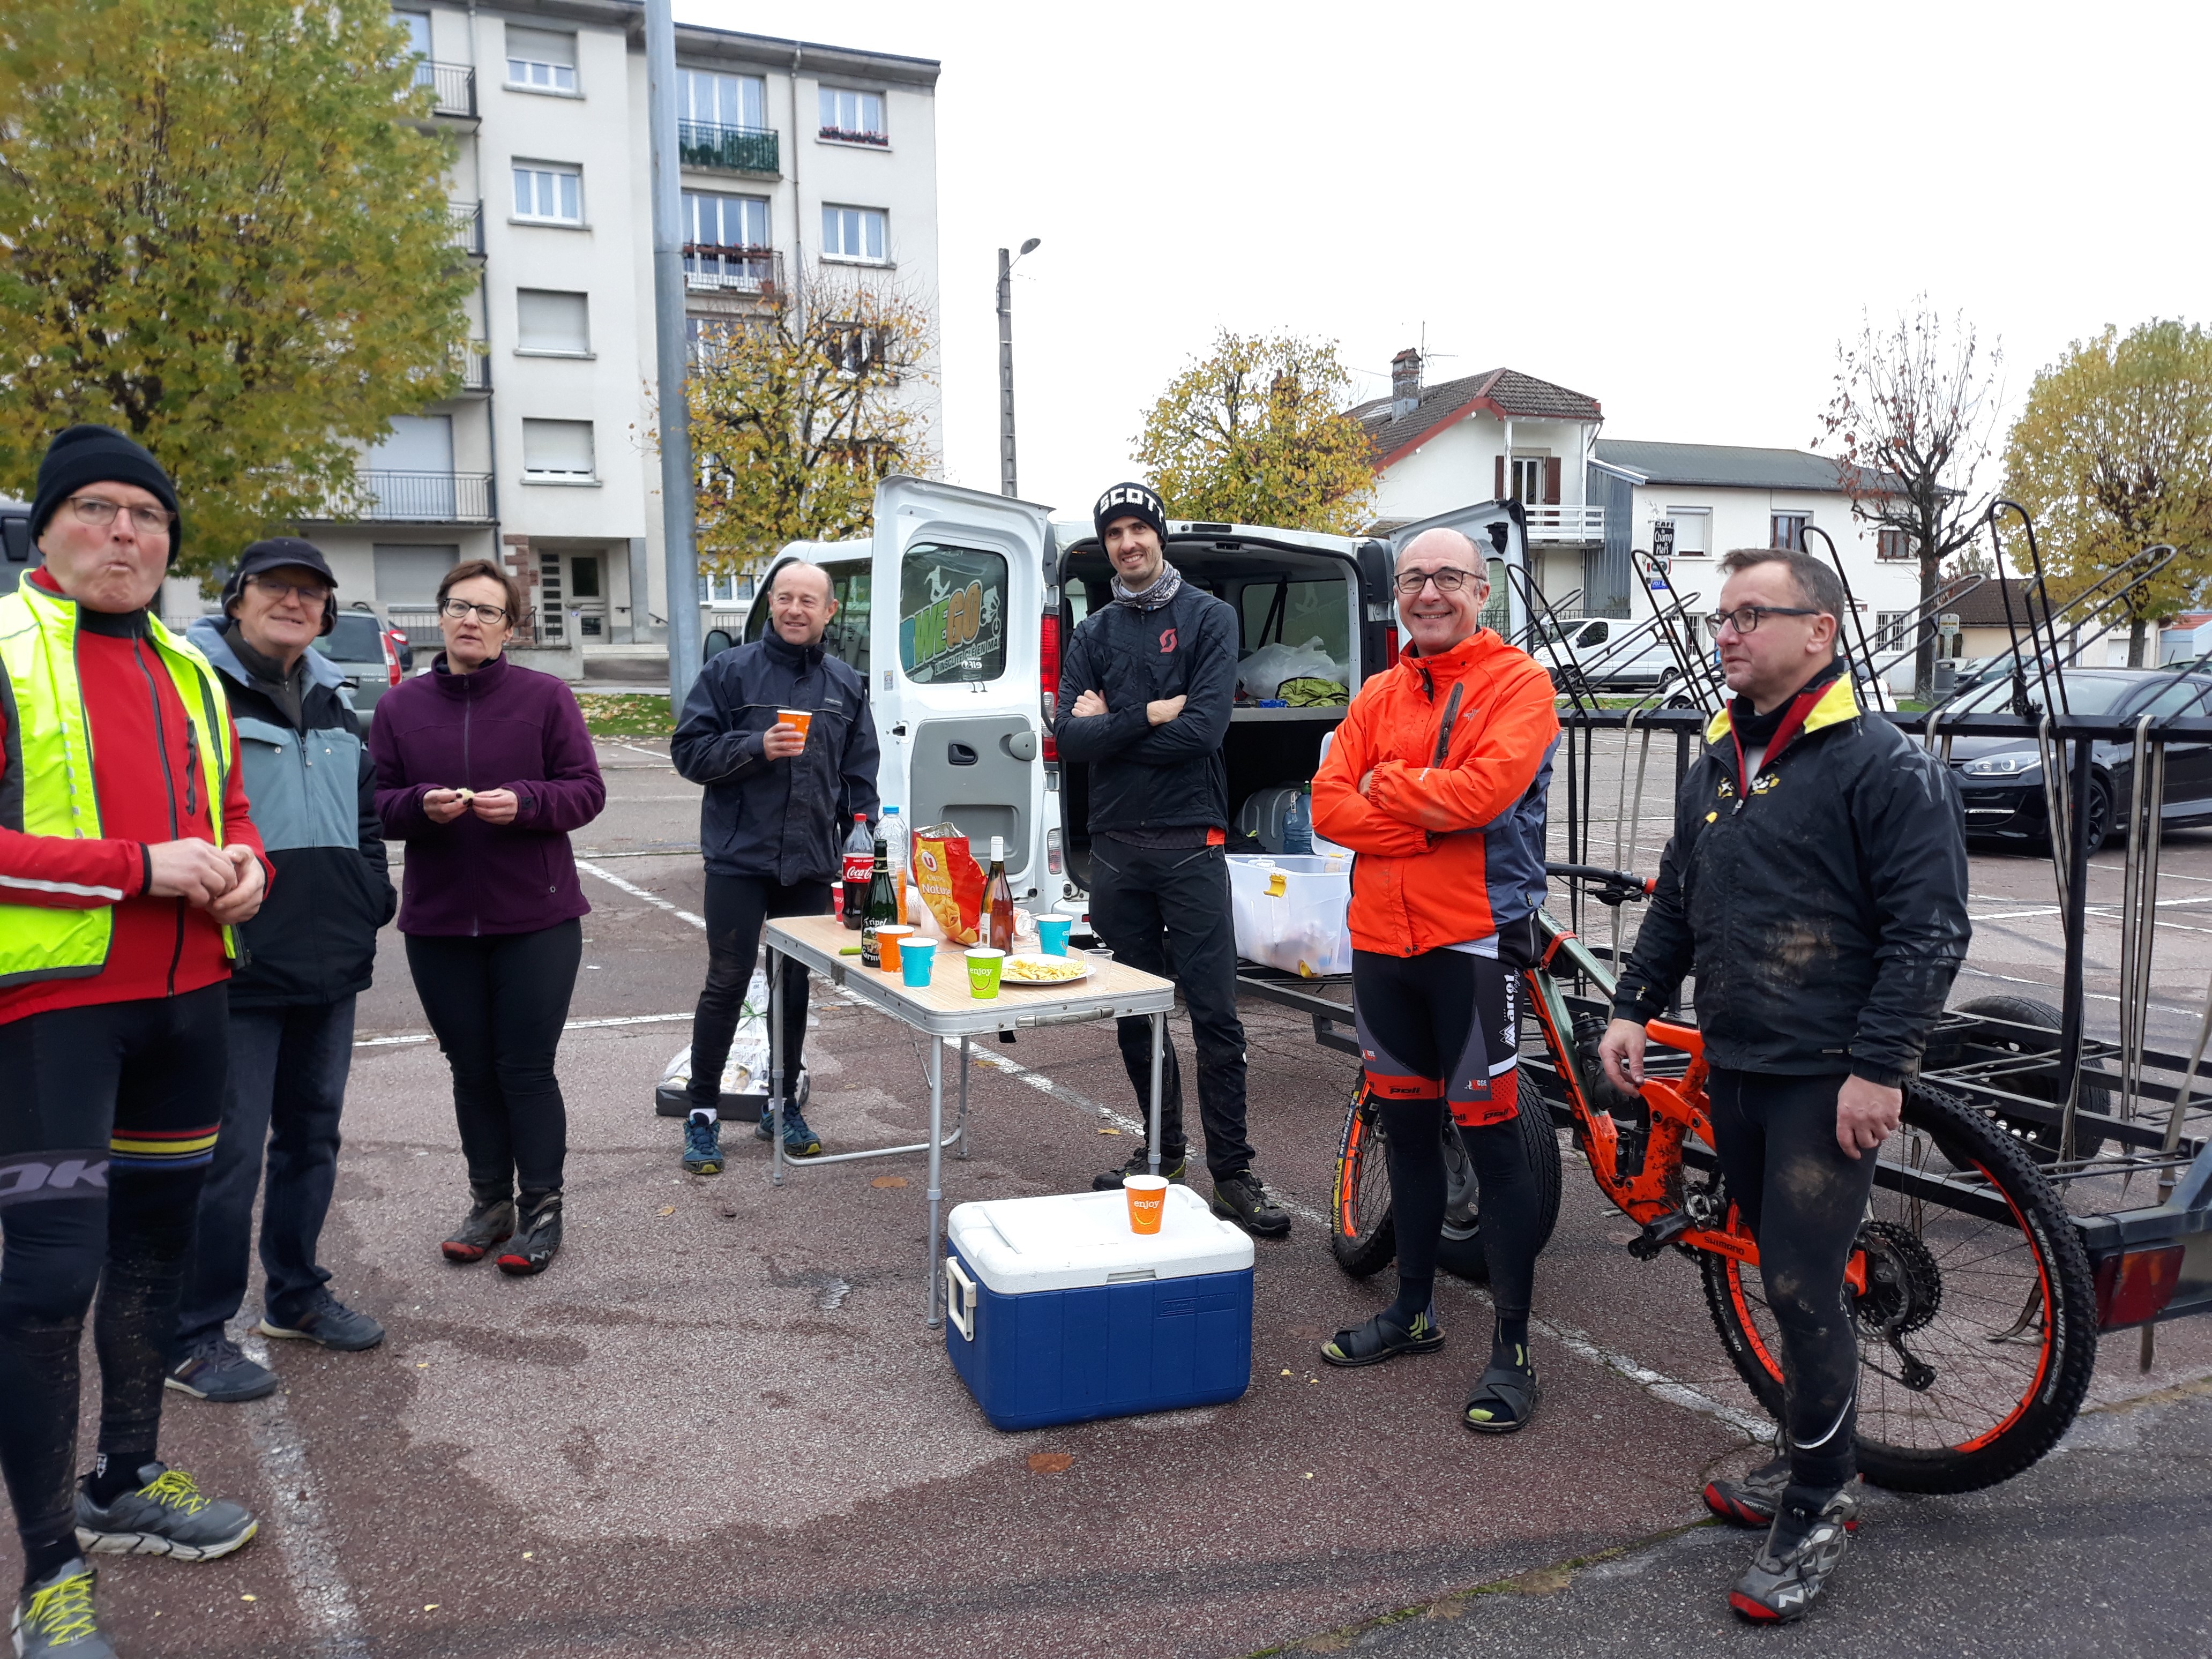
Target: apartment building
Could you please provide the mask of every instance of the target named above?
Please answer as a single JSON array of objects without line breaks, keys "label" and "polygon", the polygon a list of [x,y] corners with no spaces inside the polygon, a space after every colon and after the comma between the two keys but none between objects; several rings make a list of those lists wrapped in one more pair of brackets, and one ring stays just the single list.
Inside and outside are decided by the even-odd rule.
[{"label": "apartment building", "polygon": [[[398,420],[365,459],[357,499],[307,532],[327,551],[344,595],[373,595],[421,641],[434,639],[431,605],[441,574],[459,560],[493,557],[516,574],[529,603],[521,647],[574,678],[592,655],[628,656],[665,643],[669,596],[661,549],[647,95],[641,0],[514,0],[498,6],[401,0],[393,15],[410,32],[436,126],[456,141],[450,184],[455,245],[480,270],[461,391],[453,398]],[[694,329],[744,317],[804,268],[839,266],[890,272],[934,314],[937,297],[934,93],[937,62],[679,24],[677,33],[687,307]],[[911,392],[934,434],[940,418],[933,381]],[[711,603],[706,583],[678,602]]]}]

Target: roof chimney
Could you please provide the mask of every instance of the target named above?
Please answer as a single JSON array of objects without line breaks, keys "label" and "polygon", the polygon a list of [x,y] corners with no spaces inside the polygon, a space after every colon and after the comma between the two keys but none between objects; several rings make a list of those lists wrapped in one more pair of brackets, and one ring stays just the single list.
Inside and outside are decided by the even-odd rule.
[{"label": "roof chimney", "polygon": [[1421,356],[1417,349],[1409,348],[1398,352],[1392,360],[1391,371],[1392,392],[1390,415],[1394,420],[1410,415],[1416,408],[1421,390]]}]

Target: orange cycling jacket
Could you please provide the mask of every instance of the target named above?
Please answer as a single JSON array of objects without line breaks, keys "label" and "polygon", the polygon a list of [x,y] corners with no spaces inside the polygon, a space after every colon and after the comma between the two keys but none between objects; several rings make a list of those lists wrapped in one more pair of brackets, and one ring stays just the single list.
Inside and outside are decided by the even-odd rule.
[{"label": "orange cycling jacket", "polygon": [[1549,677],[1532,658],[1485,629],[1432,659],[1409,655],[1368,680],[1353,700],[1313,784],[1313,817],[1317,833],[1357,853],[1348,921],[1355,949],[1402,957],[1485,938],[1529,915],[1543,902],[1547,796],[1553,755],[1560,732]]}]

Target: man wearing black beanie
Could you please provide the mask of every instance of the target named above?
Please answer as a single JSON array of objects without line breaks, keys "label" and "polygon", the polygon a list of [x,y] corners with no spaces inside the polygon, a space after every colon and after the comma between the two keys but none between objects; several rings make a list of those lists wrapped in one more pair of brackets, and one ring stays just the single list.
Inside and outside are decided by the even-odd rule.
[{"label": "man wearing black beanie", "polygon": [[[270,872],[248,811],[234,733],[219,683],[205,659],[148,611],[174,557],[180,529],[174,486],[147,450],[110,428],[76,425],[55,438],[40,470],[32,525],[45,563],[0,601],[0,1462],[24,1549],[25,1582],[15,1611],[17,1653],[112,1659],[92,1622],[92,1573],[81,1552],[167,1553],[185,1560],[213,1559],[247,1542],[258,1523],[240,1505],[204,1497],[189,1475],[156,1461],[163,1381],[201,1184],[213,1154],[228,1060],[227,999],[235,927],[257,912]],[[102,1410],[95,1468],[76,1483],[80,1335],[99,1285]]]}]

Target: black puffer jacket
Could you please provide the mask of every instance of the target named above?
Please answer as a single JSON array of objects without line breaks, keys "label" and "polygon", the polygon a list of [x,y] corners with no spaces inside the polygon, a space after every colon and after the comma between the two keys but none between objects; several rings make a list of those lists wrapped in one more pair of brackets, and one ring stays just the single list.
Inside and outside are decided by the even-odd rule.
[{"label": "black puffer jacket", "polygon": [[[841,848],[855,812],[877,817],[878,743],[864,681],[856,670],[817,647],[791,647],[771,629],[761,641],[720,653],[705,663],[686,700],[672,744],[672,758],[679,775],[706,787],[700,831],[706,869],[710,874],[766,878],[784,884],[834,880],[841,869]],[[782,707],[811,711],[805,750],[790,760],[767,759],[763,739]]]},{"label": "black puffer jacket", "polygon": [[1891,1087],[1913,1076],[1970,940],[1963,808],[1948,769],[1893,725],[1860,711],[1848,675],[1816,691],[1800,729],[1758,767],[1747,794],[1738,775],[1737,746],[1725,710],[1708,728],[1709,751],[1686,774],[1653,901],[1616,992],[1615,1015],[1641,1021],[1662,1016],[1686,972],[1696,975],[1696,1010],[1710,1064],[1729,1069],[1794,1074],[1849,1072]]},{"label": "black puffer jacket", "polygon": [[[1235,610],[1186,580],[1170,603],[1152,611],[1115,602],[1088,616],[1077,629],[1062,662],[1054,733],[1063,762],[1090,764],[1089,830],[1228,827],[1227,773],[1221,750],[1235,696],[1238,633]],[[1148,723],[1146,704],[1180,695],[1188,699],[1178,718],[1156,727]],[[1109,713],[1078,720],[1071,710],[1086,689],[1100,692]]]}]

